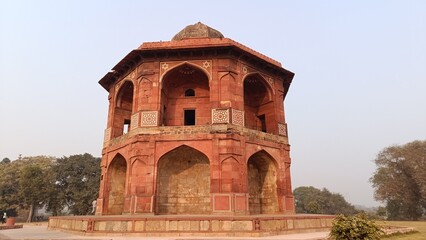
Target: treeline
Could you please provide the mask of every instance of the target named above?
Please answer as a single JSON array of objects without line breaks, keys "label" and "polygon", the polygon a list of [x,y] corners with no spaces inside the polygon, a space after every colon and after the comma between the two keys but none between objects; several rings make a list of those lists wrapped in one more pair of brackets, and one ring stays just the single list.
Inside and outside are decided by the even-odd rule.
[{"label": "treeline", "polygon": [[[384,218],[388,220],[413,220],[426,219],[426,141],[414,141],[403,145],[396,145],[384,148],[377,156],[374,161],[376,164],[377,168],[370,180],[375,190],[375,199],[384,203],[385,207],[378,207],[377,211],[366,213],[375,218]],[[299,187],[294,190],[296,213],[326,214],[341,214],[350,215],[359,212],[355,207],[347,202],[340,193],[332,193],[325,188],[321,190],[313,187]]]},{"label": "treeline", "polygon": [[8,216],[16,216],[18,211],[25,210],[29,212],[27,222],[32,221],[35,209],[43,207],[53,215],[69,214],[78,215],[84,215],[92,213],[92,201],[97,198],[99,189],[100,173],[100,159],[86,153],[81,155],[72,155],[68,157],[57,158],[46,156],[25,157],[12,161],[5,157],[0,163],[0,213],[6,212]]},{"label": "treeline", "polygon": [[297,188],[293,191],[295,202],[296,213],[317,214],[329,214],[334,215],[341,214],[350,215],[355,214],[359,212],[354,206],[347,202],[341,194],[335,193],[331,193],[328,189],[324,188],[321,190],[310,186],[308,187],[304,186]]}]

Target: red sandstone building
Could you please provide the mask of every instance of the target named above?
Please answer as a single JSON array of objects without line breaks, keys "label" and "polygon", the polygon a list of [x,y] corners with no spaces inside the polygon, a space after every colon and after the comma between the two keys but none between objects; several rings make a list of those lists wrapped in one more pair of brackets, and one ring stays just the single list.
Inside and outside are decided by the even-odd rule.
[{"label": "red sandstone building", "polygon": [[100,190],[96,211],[96,215],[144,214],[186,214],[221,215],[294,214],[294,202],[291,187],[289,145],[283,103],[294,74],[282,67],[280,63],[224,36],[219,32],[201,23],[197,23],[182,30],[170,41],[144,43],[126,56],[108,73],[98,83],[108,91],[109,109],[101,164],[102,170]]}]

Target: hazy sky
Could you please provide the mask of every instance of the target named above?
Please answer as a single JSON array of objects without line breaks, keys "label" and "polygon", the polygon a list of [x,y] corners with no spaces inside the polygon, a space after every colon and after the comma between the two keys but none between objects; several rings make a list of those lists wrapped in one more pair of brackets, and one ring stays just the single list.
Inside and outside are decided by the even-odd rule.
[{"label": "hazy sky", "polygon": [[60,157],[87,152],[100,157],[107,118],[107,92],[96,82],[129,52],[144,42],[169,40],[184,27],[200,21],[220,31],[228,37],[281,62],[285,68],[296,73],[285,102],[286,116],[291,146],[293,187],[303,186],[326,187],[331,191],[341,193],[350,203],[371,206],[379,205],[373,199],[373,190],[369,181],[375,169],[373,160],[379,151],[390,145],[426,139],[426,1],[401,0],[363,1],[201,1],[39,1],[1,0],[0,8],[0,158],[15,159],[19,156],[51,155]]}]

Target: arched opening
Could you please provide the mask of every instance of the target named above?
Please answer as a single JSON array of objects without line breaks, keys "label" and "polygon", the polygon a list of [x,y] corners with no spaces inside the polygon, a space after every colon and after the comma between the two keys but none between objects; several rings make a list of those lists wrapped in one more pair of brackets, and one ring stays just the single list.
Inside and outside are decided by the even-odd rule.
[{"label": "arched opening", "polygon": [[269,214],[279,212],[277,189],[276,179],[277,171],[273,158],[270,155],[263,151],[260,151],[250,157],[247,164],[248,170],[249,201],[249,210],[250,214]]},{"label": "arched opening", "polygon": [[266,84],[263,78],[258,74],[254,74],[246,77],[244,81],[244,100],[245,122],[245,126],[248,128],[260,131],[272,133],[272,125],[275,121],[274,119],[275,117],[273,101],[271,99],[271,90]]},{"label": "arched opening", "polygon": [[188,146],[181,146],[167,153],[159,159],[158,166],[156,191],[156,214],[208,214],[211,212],[210,199],[210,169],[209,160],[206,155]]},{"label": "arched opening", "polygon": [[123,156],[118,154],[112,161],[109,166],[108,171],[108,178],[107,187],[108,193],[107,210],[107,214],[114,215],[118,215],[123,213],[124,205],[125,191],[126,175],[127,165],[126,161]]},{"label": "arched opening", "polygon": [[113,121],[113,137],[118,137],[129,132],[130,128],[130,121],[132,112],[133,104],[133,97],[134,87],[132,82],[126,81],[121,87],[116,97]]},{"label": "arched opening", "polygon": [[195,96],[195,91],[192,89],[187,89],[185,92],[185,96],[188,97]]},{"label": "arched opening", "polygon": [[188,64],[184,64],[171,70],[163,77],[162,82],[161,102],[162,108],[162,125],[167,126],[198,125],[204,125],[210,122],[210,108],[208,107],[210,102],[209,82],[208,77],[204,71],[195,66]]}]

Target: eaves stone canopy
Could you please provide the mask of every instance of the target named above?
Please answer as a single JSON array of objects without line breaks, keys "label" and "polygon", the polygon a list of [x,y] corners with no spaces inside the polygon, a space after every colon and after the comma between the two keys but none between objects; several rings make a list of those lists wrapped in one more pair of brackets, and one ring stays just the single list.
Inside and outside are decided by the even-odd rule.
[{"label": "eaves stone canopy", "polygon": [[202,55],[208,53],[213,53],[217,55],[224,54],[229,54],[237,58],[242,59],[282,76],[284,80],[283,84],[285,89],[284,98],[289,88],[295,74],[283,68],[279,62],[266,56],[231,39],[225,37],[218,31],[199,22],[195,24],[186,27],[173,37],[172,41],[150,42],[145,42],[139,47],[128,54],[105,75],[98,83],[108,91],[113,84],[142,62],[148,59],[172,56],[187,55],[191,52],[197,52]]}]

